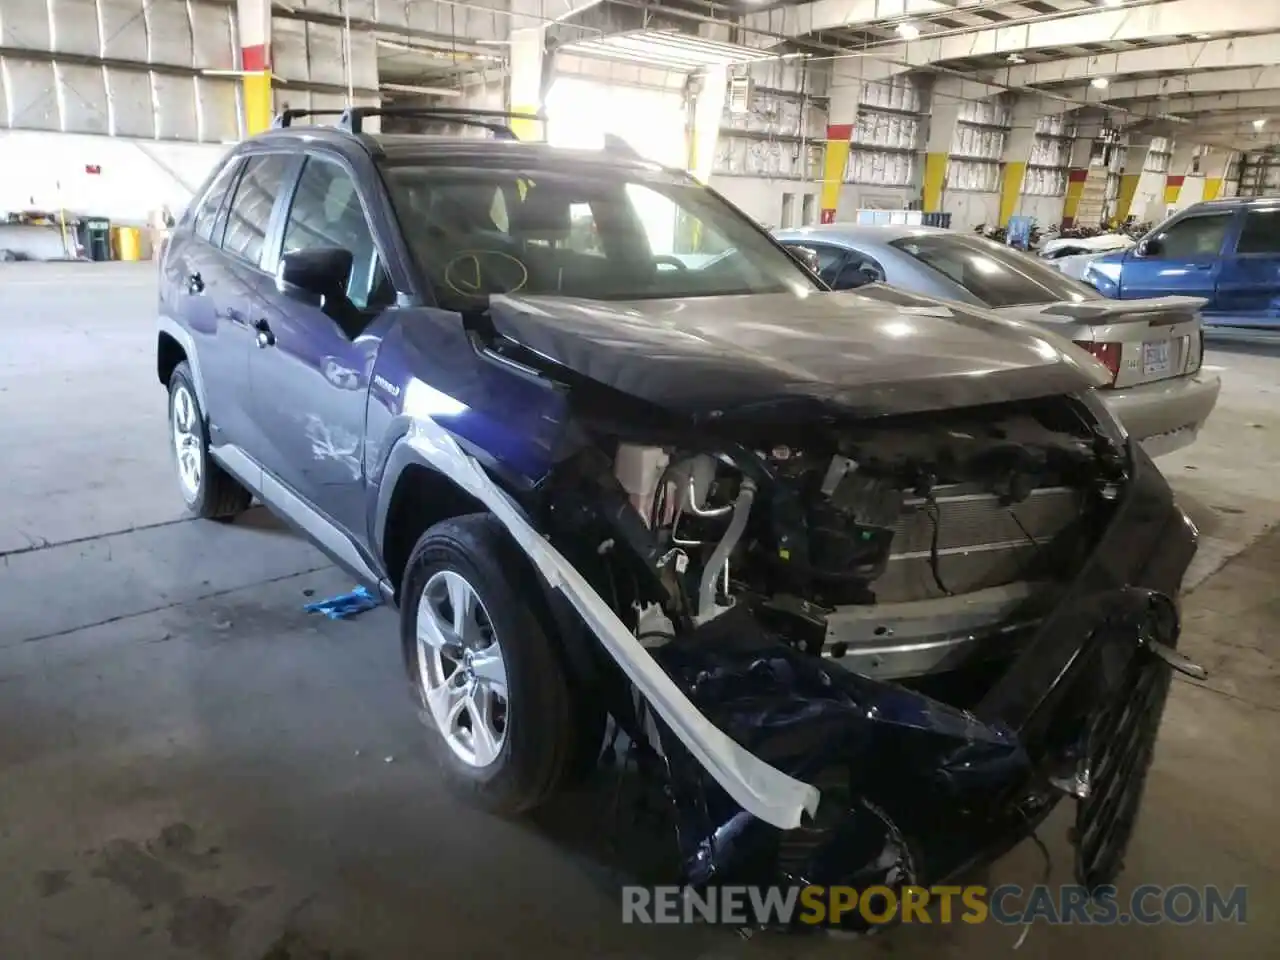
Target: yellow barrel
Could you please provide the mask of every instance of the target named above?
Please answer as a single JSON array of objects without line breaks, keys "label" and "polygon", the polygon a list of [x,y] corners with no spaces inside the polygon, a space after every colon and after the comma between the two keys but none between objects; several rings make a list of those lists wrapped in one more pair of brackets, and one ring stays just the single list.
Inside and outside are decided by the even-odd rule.
[{"label": "yellow barrel", "polygon": [[138,261],[142,259],[142,239],[140,229],[135,227],[115,227],[117,259],[124,261]]}]

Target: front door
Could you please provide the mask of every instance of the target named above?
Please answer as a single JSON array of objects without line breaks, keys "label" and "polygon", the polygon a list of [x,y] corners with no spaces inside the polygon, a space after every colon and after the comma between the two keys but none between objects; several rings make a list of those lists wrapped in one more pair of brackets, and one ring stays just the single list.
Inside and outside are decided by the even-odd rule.
[{"label": "front door", "polygon": [[1247,209],[1233,251],[1224,256],[1215,301],[1206,312],[1226,322],[1280,327],[1280,205]]},{"label": "front door", "polygon": [[259,285],[258,348],[251,353],[250,368],[253,403],[265,445],[259,457],[264,468],[308,505],[358,542],[367,536],[364,465],[366,412],[371,373],[380,338],[369,327],[394,300],[394,291],[383,267],[354,178],[342,163],[327,156],[309,155],[303,166],[282,228],[281,254],[316,247],[339,247],[353,254],[353,267],[347,283],[346,302],[320,306],[284,295],[268,277]]},{"label": "front door", "polygon": [[1222,252],[1235,215],[1233,210],[1189,214],[1147,239],[1151,250],[1140,255],[1141,244],[1125,255],[1121,293],[1125,300],[1175,295],[1203,297],[1212,301],[1222,260]]}]

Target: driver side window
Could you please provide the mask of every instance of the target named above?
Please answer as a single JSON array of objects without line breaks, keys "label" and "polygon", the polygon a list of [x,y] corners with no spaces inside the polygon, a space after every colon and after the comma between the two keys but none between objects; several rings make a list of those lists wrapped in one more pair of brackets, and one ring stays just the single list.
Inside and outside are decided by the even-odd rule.
[{"label": "driver side window", "polygon": [[1225,235],[1231,221],[1232,213],[1218,213],[1191,217],[1174,224],[1160,236],[1161,245],[1156,259],[1183,259],[1216,255],[1221,251]]},{"label": "driver side window", "polygon": [[395,292],[380,259],[355,183],[344,167],[333,161],[317,156],[308,156],[299,179],[284,232],[283,252],[288,253],[319,247],[336,247],[351,251],[353,264],[347,287],[347,297],[361,312],[382,310],[394,302]]}]

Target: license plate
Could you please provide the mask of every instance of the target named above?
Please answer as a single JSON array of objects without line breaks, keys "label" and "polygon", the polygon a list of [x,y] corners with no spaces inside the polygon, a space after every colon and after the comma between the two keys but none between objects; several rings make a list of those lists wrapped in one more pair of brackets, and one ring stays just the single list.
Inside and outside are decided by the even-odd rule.
[{"label": "license plate", "polygon": [[1143,376],[1164,375],[1171,373],[1170,346],[1170,341],[1147,342],[1143,344]]}]

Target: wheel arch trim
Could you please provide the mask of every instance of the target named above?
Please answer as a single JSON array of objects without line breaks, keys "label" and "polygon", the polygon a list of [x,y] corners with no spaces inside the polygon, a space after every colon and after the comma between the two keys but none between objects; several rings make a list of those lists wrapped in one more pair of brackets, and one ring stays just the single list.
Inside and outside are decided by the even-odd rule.
[{"label": "wheel arch trim", "polygon": [[[653,659],[586,579],[533,527],[520,508],[446,430],[428,416],[410,414],[410,429],[401,442],[408,449],[393,454],[387,465],[407,456],[441,473],[492,512],[551,588],[563,594],[612,658],[701,765],[745,811],[782,830],[799,827],[805,813],[815,814],[821,796],[817,787],[787,775],[739,745],[703,715]],[[385,483],[379,495],[379,519],[386,519],[382,501],[390,502],[391,491]],[[399,471],[386,470],[383,477],[394,478]],[[379,542],[384,539],[381,527],[377,528]]]}]

